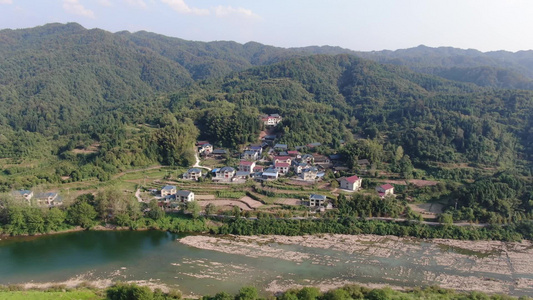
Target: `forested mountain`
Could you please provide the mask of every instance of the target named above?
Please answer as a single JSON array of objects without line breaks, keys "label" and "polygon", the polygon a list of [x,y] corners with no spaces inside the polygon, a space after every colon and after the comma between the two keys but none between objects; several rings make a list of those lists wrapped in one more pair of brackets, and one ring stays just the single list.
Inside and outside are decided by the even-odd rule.
[{"label": "forested mountain", "polygon": [[471,82],[481,86],[503,88],[533,89],[533,51],[520,51],[515,53],[504,51],[482,52],[471,49],[465,50],[448,47],[433,48],[424,46],[393,51],[356,52],[358,56],[382,63],[407,66],[414,71],[443,77],[451,80]]},{"label": "forested mountain", "polygon": [[[50,24],[32,29],[0,30],[0,156],[17,159],[36,157],[58,160],[39,178],[49,181],[65,175],[77,179],[97,176],[104,179],[121,168],[155,163],[187,165],[192,158],[188,146],[198,136],[208,139],[217,145],[232,148],[255,140],[260,127],[257,116],[261,113],[281,113],[286,117],[278,129],[282,136],[280,141],[292,147],[320,141],[333,151],[340,150],[340,141],[359,143],[358,147],[344,149],[350,164],[358,157],[371,157],[374,162],[392,162],[394,171],[407,169],[413,163],[438,178],[455,178],[457,172],[441,166],[452,163],[478,164],[492,168],[506,168],[529,174],[533,157],[533,94],[528,91],[495,88],[499,83],[489,83],[490,89],[469,83],[471,78],[505,66],[500,60],[508,58],[510,67],[527,74],[527,53],[486,54],[470,50],[416,48],[412,50],[364,54],[375,59],[406,65],[382,64],[354,56],[351,51],[336,47],[310,47],[295,49],[284,49],[252,43],[242,45],[232,42],[192,42],[145,32],[112,34],[98,29],[88,30],[77,24]],[[439,67],[451,77],[463,77],[457,82],[425,74],[428,65]],[[101,151],[87,155],[73,155],[71,149],[84,149],[96,143]],[[402,161],[393,159],[399,146],[409,156]],[[526,75],[514,76],[514,71],[504,71],[497,81],[504,77],[524,79]],[[14,167],[4,170],[4,174],[17,174],[26,170]],[[410,70],[418,60],[421,73]],[[3,186],[32,185],[10,183]],[[464,57],[465,64],[453,57]],[[368,138],[364,143],[355,139]]]}]

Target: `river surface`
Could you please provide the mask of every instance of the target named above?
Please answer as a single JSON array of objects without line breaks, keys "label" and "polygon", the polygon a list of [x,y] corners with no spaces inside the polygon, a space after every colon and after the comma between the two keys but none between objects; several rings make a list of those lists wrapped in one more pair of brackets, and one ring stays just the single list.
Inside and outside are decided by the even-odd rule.
[{"label": "river surface", "polygon": [[[179,289],[189,295],[213,294],[220,291],[235,292],[244,285],[254,285],[263,290],[288,283],[302,285],[347,282],[356,282],[366,284],[386,284],[410,287],[438,284],[438,280],[428,279],[427,273],[455,276],[489,276],[490,280],[513,283],[513,274],[489,274],[485,272],[466,272],[430,262],[422,265],[416,262],[428,255],[429,243],[419,243],[420,252],[412,252],[408,255],[389,257],[356,252],[348,253],[332,249],[316,248],[293,244],[271,243],[268,247],[290,253],[297,252],[311,259],[296,260],[260,255],[245,255],[189,246],[179,242],[180,235],[157,231],[85,231],[46,236],[13,238],[0,240],[0,284],[66,282],[75,278],[90,281],[105,279],[150,283]],[[512,288],[505,292],[518,295],[522,294],[533,295],[533,289],[516,290]],[[439,255],[438,250],[445,254],[452,250],[440,248],[429,255]],[[481,258],[462,254],[466,262]],[[533,278],[531,273],[524,278]]]}]

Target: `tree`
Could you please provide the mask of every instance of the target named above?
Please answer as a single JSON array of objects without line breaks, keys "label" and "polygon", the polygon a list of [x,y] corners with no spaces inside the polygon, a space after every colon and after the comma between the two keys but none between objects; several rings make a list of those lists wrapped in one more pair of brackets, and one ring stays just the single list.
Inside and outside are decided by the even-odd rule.
[{"label": "tree", "polygon": [[66,215],[64,211],[56,207],[54,207],[49,210],[45,218],[47,229],[52,231],[59,230],[61,226],[64,222],[66,218]]},{"label": "tree", "polygon": [[80,201],[69,207],[67,214],[67,221],[73,225],[78,225],[84,228],[88,228],[94,224],[94,219],[96,218],[97,214],[96,210],[91,205],[84,201]]},{"label": "tree", "polygon": [[187,202],[187,206],[186,207],[187,211],[191,214],[194,219],[196,219],[200,216],[201,208],[198,202],[196,201],[189,201],[191,202]]},{"label": "tree", "polygon": [[258,297],[258,292],[256,288],[251,286],[245,286],[247,287],[243,287],[238,291],[240,292],[236,295],[235,300],[256,300]]},{"label": "tree", "polygon": [[298,299],[303,300],[316,300],[321,294],[320,290],[318,288],[312,287],[304,287],[297,293]]},{"label": "tree", "polygon": [[165,212],[161,207],[160,208],[156,199],[152,199],[149,204],[148,206],[149,210],[147,214],[148,217],[154,220],[158,220],[164,217],[165,216]]},{"label": "tree", "polygon": [[216,214],[217,210],[215,205],[212,203],[208,203],[205,208],[205,211],[206,215],[212,215]]}]

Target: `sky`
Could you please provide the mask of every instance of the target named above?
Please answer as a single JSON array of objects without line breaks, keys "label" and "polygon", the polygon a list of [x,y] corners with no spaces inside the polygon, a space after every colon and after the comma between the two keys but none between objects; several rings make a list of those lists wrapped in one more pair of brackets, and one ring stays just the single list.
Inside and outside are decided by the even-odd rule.
[{"label": "sky", "polygon": [[132,32],[143,30],[188,40],[203,41],[228,40],[244,43],[251,41],[281,47],[293,47],[330,45],[361,51],[404,49],[421,45],[433,47],[447,46],[465,49],[475,49],[486,52],[499,50],[516,51],[533,49],[533,0],[306,0],[109,0],[0,0],[0,29],[28,28],[56,22],[76,22],[89,29],[98,28],[113,32],[126,30]]}]

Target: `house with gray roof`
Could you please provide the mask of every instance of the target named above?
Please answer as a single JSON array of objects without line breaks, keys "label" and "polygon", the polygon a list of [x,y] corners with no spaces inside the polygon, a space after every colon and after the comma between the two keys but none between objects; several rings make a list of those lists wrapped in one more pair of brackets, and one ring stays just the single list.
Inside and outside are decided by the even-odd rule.
[{"label": "house with gray roof", "polygon": [[197,180],[202,177],[202,170],[199,168],[192,168],[188,170],[183,174],[183,179],[199,181]]},{"label": "house with gray roof", "polygon": [[185,190],[178,190],[176,194],[176,201],[178,201],[184,203],[194,201],[194,192]]},{"label": "house with gray roof", "polygon": [[161,190],[161,197],[166,197],[170,195],[175,195],[177,191],[176,186],[172,185],[165,185]]},{"label": "house with gray roof", "polygon": [[312,207],[324,207],[326,202],[327,198],[325,195],[311,194],[309,197],[309,206]]}]

